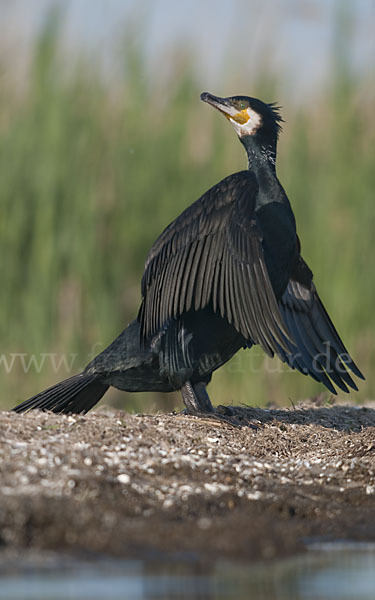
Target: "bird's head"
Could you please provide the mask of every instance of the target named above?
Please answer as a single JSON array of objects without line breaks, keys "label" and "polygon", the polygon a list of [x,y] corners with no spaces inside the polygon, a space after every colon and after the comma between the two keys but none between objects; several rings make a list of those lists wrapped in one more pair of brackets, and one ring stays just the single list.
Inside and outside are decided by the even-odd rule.
[{"label": "bird's head", "polygon": [[207,92],[203,92],[200,97],[202,101],[206,102],[219,110],[232,124],[241,141],[247,146],[247,142],[251,142],[251,138],[256,138],[261,144],[266,146],[276,144],[278,133],[281,127],[282,118],[277,107],[273,104],[267,104],[258,99],[245,96],[236,96],[224,98],[218,97]]}]

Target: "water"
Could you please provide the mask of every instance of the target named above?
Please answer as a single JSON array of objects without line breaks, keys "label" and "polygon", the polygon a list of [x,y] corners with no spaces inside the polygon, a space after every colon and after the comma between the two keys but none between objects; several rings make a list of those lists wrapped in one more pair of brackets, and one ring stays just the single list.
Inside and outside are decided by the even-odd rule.
[{"label": "water", "polygon": [[218,563],[208,572],[198,565],[187,562],[151,565],[136,561],[117,561],[106,559],[93,562],[77,561],[69,558],[41,559],[14,564],[0,565],[0,600],[207,600],[375,600],[375,545],[368,544],[320,545],[312,546],[306,554],[297,557],[266,563],[244,565],[229,563]]}]

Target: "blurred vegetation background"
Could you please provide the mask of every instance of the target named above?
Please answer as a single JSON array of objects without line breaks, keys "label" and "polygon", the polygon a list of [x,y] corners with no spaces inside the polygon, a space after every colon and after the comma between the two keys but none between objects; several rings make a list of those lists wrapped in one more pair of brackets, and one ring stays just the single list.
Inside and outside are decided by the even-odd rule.
[{"label": "blurred vegetation background", "polygon": [[[157,78],[148,77],[141,41],[128,32],[122,47],[123,67],[120,76],[109,84],[102,71],[80,53],[71,54],[67,63],[60,51],[60,18],[54,13],[35,42],[28,73],[20,91],[0,61],[0,201],[1,205],[0,238],[0,406],[5,409],[68,375],[63,363],[57,368],[63,354],[74,373],[107,344],[136,316],[140,301],[140,281],[148,249],[165,226],[202,193],[225,176],[246,167],[245,155],[232,130],[220,115],[198,101],[201,88],[190,66],[189,52],[177,54],[168,85],[158,86]],[[286,98],[283,113],[286,123],[279,143],[278,174],[294,208],[305,258],[313,270],[318,290],[342,337],[367,379],[353,399],[375,398],[373,371],[375,354],[374,267],[374,120],[368,79],[352,74],[341,48],[346,29],[338,24],[337,45],[333,51],[330,82],[324,91],[297,107]],[[216,403],[285,404],[325,392],[323,387],[254,350],[240,353],[214,375],[209,394]],[[105,402],[135,410],[167,410],[181,405],[177,395],[128,394],[112,391]],[[254,87],[247,89],[245,80],[235,89],[229,74],[221,89],[208,90],[219,95],[247,93],[269,101],[280,100],[280,79],[263,68]]]}]

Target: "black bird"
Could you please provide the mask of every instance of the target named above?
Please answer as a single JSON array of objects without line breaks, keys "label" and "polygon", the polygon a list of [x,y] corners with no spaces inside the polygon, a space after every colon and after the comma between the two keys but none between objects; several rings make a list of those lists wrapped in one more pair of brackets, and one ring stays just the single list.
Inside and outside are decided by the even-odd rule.
[{"label": "black bird", "polygon": [[213,372],[227,361],[241,348],[259,344],[270,357],[276,355],[290,366],[324,384],[332,393],[336,393],[333,383],[345,392],[357,388],[348,370],[365,379],[345,348],[316,291],[311,271],[301,256],[294,216],[288,198],[276,175],[276,148],[282,120],[277,106],[244,96],[221,98],[203,92],[201,99],[218,109],[232,124],[247,153],[249,169],[229,176],[209,190],[170,224],[157,239],[149,252],[142,281],[142,302],[138,316],[113,343],[89,364],[84,371],[36,395],[13,409],[19,412],[34,408],[69,413],[86,412],[98,402],[110,385],[126,391],[164,391],[181,390],[187,412],[212,412],[213,408],[205,389]]}]

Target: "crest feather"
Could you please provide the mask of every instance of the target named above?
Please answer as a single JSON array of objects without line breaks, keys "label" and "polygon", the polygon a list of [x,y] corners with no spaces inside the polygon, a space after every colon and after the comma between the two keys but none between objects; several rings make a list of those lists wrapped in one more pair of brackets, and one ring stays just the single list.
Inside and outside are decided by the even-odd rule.
[{"label": "crest feather", "polygon": [[282,126],[281,123],[285,122],[280,113],[282,107],[280,106],[275,102],[270,102],[272,103],[268,103],[268,106],[271,110],[277,126],[279,132],[280,131],[282,130]]}]

